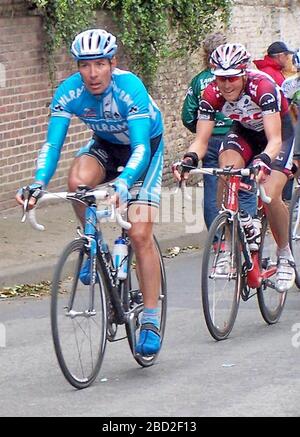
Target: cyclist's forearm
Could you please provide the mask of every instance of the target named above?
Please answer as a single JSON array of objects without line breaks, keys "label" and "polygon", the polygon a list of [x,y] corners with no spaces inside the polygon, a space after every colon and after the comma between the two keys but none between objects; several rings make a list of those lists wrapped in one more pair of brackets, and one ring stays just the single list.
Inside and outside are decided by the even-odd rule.
[{"label": "cyclist's forearm", "polygon": [[188,152],[195,152],[197,155],[199,160],[203,159],[207,151],[207,147],[208,147],[207,143],[198,141],[195,140],[190,146],[188,150]]},{"label": "cyclist's forearm", "polygon": [[195,139],[190,146],[188,150],[189,152],[193,152],[197,153],[199,160],[204,158],[206,154],[208,146],[208,142],[211,136],[215,123],[214,121],[208,121],[198,120],[197,125],[197,130]]},{"label": "cyclist's forearm", "polygon": [[149,163],[150,159],[150,144],[147,145],[143,144],[138,144],[135,148],[129,160],[119,178],[125,181],[129,189],[133,185],[136,180],[143,174],[147,167]]},{"label": "cyclist's forearm", "polygon": [[267,145],[264,151],[270,157],[272,162],[279,154],[282,146],[281,120],[280,115],[277,111],[276,113],[265,115],[263,116],[264,128],[267,140],[268,140]]},{"label": "cyclist's forearm", "polygon": [[270,142],[269,140],[268,143],[264,151],[271,159],[271,161],[275,160],[275,159],[279,154],[281,149],[282,143],[281,137],[277,138],[273,138]]},{"label": "cyclist's forearm", "polygon": [[38,157],[36,173],[35,174],[35,180],[41,182],[45,187],[49,182],[56,170],[60,155],[60,150],[50,143],[45,143],[42,147]]}]

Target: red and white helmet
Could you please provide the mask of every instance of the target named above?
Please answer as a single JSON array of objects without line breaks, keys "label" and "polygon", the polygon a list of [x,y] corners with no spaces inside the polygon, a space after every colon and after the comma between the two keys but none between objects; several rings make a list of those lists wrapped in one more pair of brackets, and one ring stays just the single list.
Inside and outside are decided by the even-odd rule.
[{"label": "red and white helmet", "polygon": [[251,56],[244,46],[242,44],[234,43],[228,43],[219,46],[213,51],[210,57],[210,64],[213,72],[215,76],[240,76],[245,74],[245,70],[249,65]]}]

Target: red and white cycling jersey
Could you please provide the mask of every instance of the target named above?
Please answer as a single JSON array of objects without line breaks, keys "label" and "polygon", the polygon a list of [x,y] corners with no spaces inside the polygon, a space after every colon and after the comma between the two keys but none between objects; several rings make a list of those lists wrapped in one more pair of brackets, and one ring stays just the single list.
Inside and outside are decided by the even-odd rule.
[{"label": "red and white cycling jersey", "polygon": [[282,118],[288,111],[288,104],[285,98],[282,99],[282,93],[278,85],[269,76],[255,70],[247,70],[247,81],[243,92],[238,101],[232,102],[227,102],[222,95],[217,85],[216,81],[211,82],[205,89],[201,100],[199,104],[199,111],[198,120],[215,120],[215,115],[217,111],[221,112],[227,117],[238,122],[247,128],[258,132],[263,131],[263,116],[269,114],[280,112]]}]

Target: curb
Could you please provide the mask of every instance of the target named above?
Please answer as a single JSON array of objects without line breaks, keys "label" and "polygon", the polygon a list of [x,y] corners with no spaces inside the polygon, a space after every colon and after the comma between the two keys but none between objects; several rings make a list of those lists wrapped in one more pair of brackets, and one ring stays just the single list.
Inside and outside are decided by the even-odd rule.
[{"label": "curb", "polygon": [[[31,284],[38,283],[42,281],[51,280],[57,260],[63,248],[63,246],[55,259],[54,257],[51,261],[37,263],[29,266],[25,264],[16,268],[9,268],[4,272],[0,272],[0,287],[11,287],[22,284]],[[176,246],[183,247],[191,245],[198,245],[202,248],[204,244],[207,233],[205,230],[197,234],[185,234],[180,236],[176,236],[176,238],[163,238],[159,239],[159,244],[163,254],[168,248]]]}]

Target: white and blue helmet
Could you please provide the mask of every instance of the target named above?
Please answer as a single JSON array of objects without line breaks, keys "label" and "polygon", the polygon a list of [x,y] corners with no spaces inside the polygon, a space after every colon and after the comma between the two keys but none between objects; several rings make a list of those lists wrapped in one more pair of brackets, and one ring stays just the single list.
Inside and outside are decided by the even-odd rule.
[{"label": "white and blue helmet", "polygon": [[102,29],[90,29],[85,31],[84,31],[77,35],[74,40],[71,47],[71,52],[73,56],[76,60],[90,60],[102,58],[106,58],[111,59],[115,55],[117,50],[116,37],[110,33]]}]

